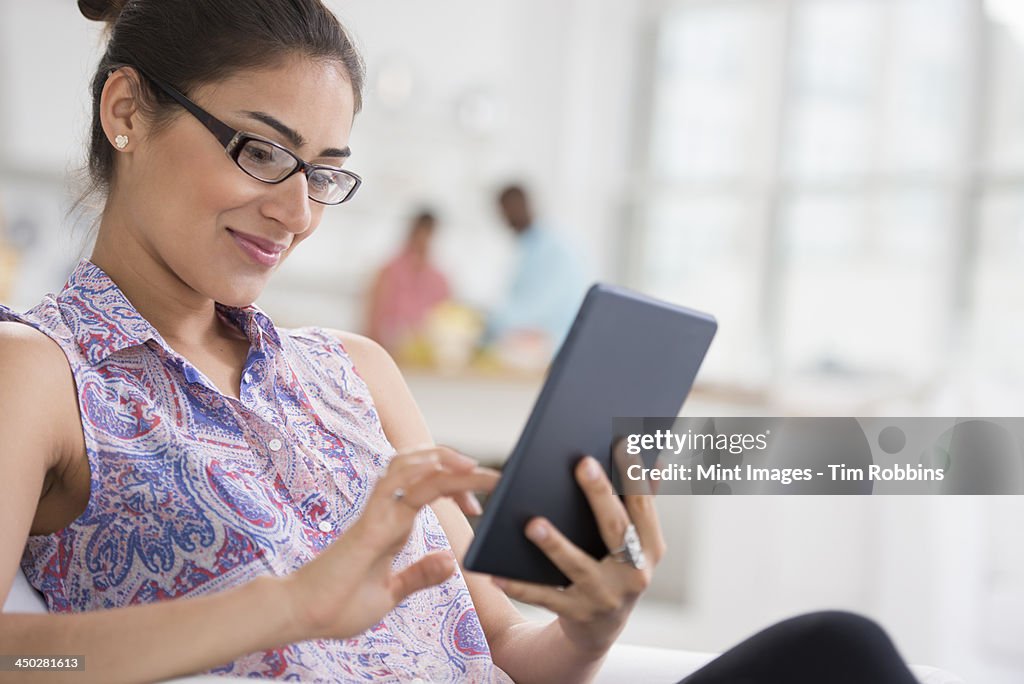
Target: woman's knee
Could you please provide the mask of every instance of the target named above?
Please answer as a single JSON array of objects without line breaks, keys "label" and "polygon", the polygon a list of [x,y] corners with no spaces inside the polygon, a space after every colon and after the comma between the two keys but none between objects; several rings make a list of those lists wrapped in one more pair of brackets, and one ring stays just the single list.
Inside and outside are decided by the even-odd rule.
[{"label": "woman's knee", "polygon": [[859,614],[845,611],[832,610],[816,612],[798,616],[786,621],[787,625],[800,639],[804,639],[820,648],[831,650],[840,650],[846,653],[861,651],[876,653],[879,648],[893,648],[891,640],[883,628],[871,619]]}]

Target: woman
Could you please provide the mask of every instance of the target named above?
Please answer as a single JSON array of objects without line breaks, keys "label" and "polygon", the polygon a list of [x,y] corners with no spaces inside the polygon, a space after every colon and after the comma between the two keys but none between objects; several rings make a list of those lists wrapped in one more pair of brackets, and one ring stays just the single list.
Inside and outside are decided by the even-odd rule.
[{"label": "woman", "polygon": [[[317,0],[134,0],[126,3],[79,0],[84,16],[111,23],[110,41],[94,77],[89,167],[96,190],[106,195],[94,252],[76,268],[64,290],[24,315],[2,310],[0,328],[0,479],[9,484],[0,508],[6,530],[0,550],[0,587],[6,593],[20,557],[23,570],[48,601],[51,615],[2,615],[0,638],[5,653],[87,653],[85,678],[103,682],[150,680],[206,670],[229,674],[327,680],[584,681],[595,671],[648,581],[664,546],[651,504],[639,497],[622,506],[593,460],[580,463],[579,476],[613,549],[633,524],[650,562],[646,568],[585,556],[543,520],[532,521],[527,533],[577,582],[566,591],[461,574],[457,563],[472,534],[464,514],[480,512],[471,492],[493,487],[497,474],[448,449],[436,448],[399,372],[383,349],[363,337],[319,329],[281,330],[252,305],[278,265],[314,232],[325,210],[352,197],[360,179],[344,168],[353,118],[359,108],[364,67],[340,24]],[[548,606],[559,615],[550,625],[524,621],[505,594]]]},{"label": "woman", "polygon": [[430,312],[450,298],[450,289],[444,273],[433,264],[431,258],[431,244],[437,229],[437,218],[431,211],[423,210],[414,216],[405,239],[398,252],[379,269],[375,276],[369,293],[367,335],[400,359],[409,354],[410,349],[424,334]]},{"label": "woman", "polygon": [[[318,0],[131,0],[127,3],[78,0],[84,16],[111,23],[110,41],[94,77],[89,167],[95,188],[105,199],[94,252],[78,265],[62,292],[22,315],[0,307],[0,477],[7,488],[0,500],[0,592],[9,589],[18,563],[48,601],[50,615],[0,615],[0,651],[6,654],[85,654],[85,672],[45,672],[47,681],[147,681],[198,672],[326,681],[584,681],[594,675],[665,549],[650,497],[631,496],[621,503],[593,458],[582,460],[576,472],[608,547],[629,550],[595,562],[542,519],[531,520],[525,532],[573,582],[564,590],[462,574],[457,563],[472,535],[464,514],[480,512],[472,491],[492,488],[497,474],[450,450],[435,446],[400,374],[384,350],[363,337],[321,329],[280,330],[252,304],[277,266],[314,232],[327,205],[343,203],[359,188],[359,176],[343,168],[353,116],[359,110],[363,68],[343,29]],[[739,674],[753,681],[820,681],[819,670],[790,667],[812,659],[791,654],[810,649],[828,664],[845,657],[854,681],[912,682],[884,635],[856,618],[820,616],[774,627],[695,674],[695,682],[734,681]],[[506,596],[546,606],[558,616],[548,624],[527,622]],[[0,672],[0,680],[23,680],[26,673]]]}]

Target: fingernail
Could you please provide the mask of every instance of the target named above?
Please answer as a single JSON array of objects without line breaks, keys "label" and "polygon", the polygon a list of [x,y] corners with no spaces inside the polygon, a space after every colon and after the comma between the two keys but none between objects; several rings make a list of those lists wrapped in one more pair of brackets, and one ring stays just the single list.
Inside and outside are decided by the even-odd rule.
[{"label": "fingernail", "polygon": [[588,480],[597,480],[601,472],[601,469],[596,460],[592,457],[587,456],[584,468],[584,477]]},{"label": "fingernail", "polygon": [[470,514],[477,516],[481,515],[483,511],[482,507],[479,501],[475,495],[471,491],[468,495],[468,503],[470,510]]},{"label": "fingernail", "polygon": [[548,537],[547,525],[541,522],[536,522],[531,525],[528,532],[530,538],[536,541],[542,541]]}]

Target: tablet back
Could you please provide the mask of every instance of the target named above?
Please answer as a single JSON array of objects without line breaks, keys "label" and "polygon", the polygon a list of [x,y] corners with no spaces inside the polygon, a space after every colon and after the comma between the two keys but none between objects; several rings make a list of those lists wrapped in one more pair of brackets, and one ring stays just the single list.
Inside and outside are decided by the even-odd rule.
[{"label": "tablet back", "polygon": [[589,289],[569,333],[552,364],[550,373],[480,523],[463,565],[469,570],[540,583],[566,585],[569,580],[523,535],[527,520],[542,514],[577,545],[598,559],[609,553],[599,535],[594,518],[572,472],[581,455],[592,454],[610,472],[613,417],[677,416],[717,329],[715,320],[707,315],[662,302],[619,288],[598,284]]}]

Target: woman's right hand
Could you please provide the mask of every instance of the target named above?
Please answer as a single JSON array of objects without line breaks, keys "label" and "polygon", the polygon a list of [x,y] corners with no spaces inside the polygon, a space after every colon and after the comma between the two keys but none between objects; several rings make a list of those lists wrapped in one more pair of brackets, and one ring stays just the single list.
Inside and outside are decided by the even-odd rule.
[{"label": "woman's right hand", "polygon": [[439,551],[428,554],[411,565],[396,572],[392,566],[395,557],[407,541],[417,514],[422,507],[443,496],[451,496],[466,514],[475,515],[481,511],[472,491],[490,491],[499,479],[498,471],[477,467],[474,460],[444,446],[395,455],[384,475],[377,483],[359,520],[319,556],[284,579],[289,592],[291,609],[300,631],[310,638],[349,638],[373,626],[409,594],[444,581],[456,570],[456,561],[451,551]]}]

